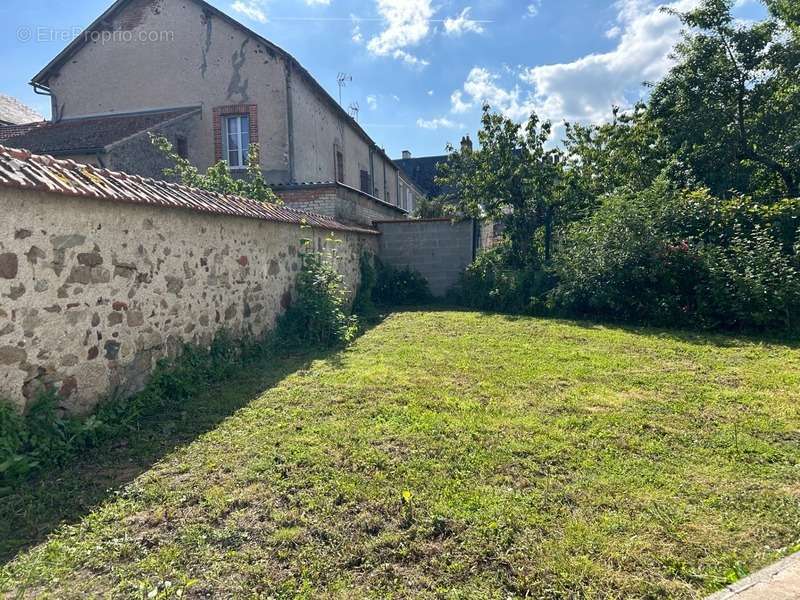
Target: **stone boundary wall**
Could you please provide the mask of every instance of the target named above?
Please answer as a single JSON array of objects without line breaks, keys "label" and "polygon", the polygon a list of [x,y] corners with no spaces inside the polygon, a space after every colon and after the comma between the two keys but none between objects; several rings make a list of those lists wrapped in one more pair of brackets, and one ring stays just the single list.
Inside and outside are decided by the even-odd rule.
[{"label": "stone boundary wall", "polygon": [[286,205],[296,209],[325,215],[345,223],[354,223],[364,225],[371,225],[376,221],[402,219],[406,213],[402,209],[379,200],[351,187],[338,183],[324,183],[289,186],[277,186],[273,188],[276,194],[284,201]]},{"label": "stone boundary wall", "polygon": [[[316,248],[324,248],[331,233],[328,229],[301,229],[298,225],[243,217],[203,213],[182,209],[113,202],[27,190],[0,188],[3,217],[0,223],[0,397],[24,411],[43,385],[59,391],[61,408],[71,414],[88,414],[102,398],[112,393],[129,394],[141,389],[159,357],[176,354],[184,343],[207,345],[223,328],[237,335],[266,333],[291,300],[291,290],[300,265],[301,238],[312,238]],[[336,231],[338,266],[352,292],[359,284],[359,259],[362,251],[377,252],[378,234]]]},{"label": "stone boundary wall", "polygon": [[423,275],[427,280],[434,296],[442,297],[457,283],[467,267],[473,261],[476,241],[473,220],[468,220],[455,223],[448,219],[422,219],[418,220],[388,221],[375,223],[381,233],[379,256],[384,263],[397,268],[409,267]]}]

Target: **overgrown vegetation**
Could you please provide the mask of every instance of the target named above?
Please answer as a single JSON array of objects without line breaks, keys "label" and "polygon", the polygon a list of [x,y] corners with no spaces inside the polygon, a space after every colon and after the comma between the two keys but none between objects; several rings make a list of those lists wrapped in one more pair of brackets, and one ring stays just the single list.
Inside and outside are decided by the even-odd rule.
[{"label": "overgrown vegetation", "polygon": [[180,156],[175,150],[171,142],[163,136],[150,134],[151,143],[174,165],[163,170],[165,176],[174,178],[184,185],[218,193],[236,195],[262,202],[274,204],[282,204],[281,200],[274,194],[264,178],[260,162],[260,146],[256,144],[250,144],[247,159],[247,168],[242,177],[234,177],[225,161],[221,161],[210,167],[203,174],[185,158]]},{"label": "overgrown vegetation", "polygon": [[454,151],[440,172],[439,183],[447,192],[436,201],[446,213],[502,220],[505,224],[505,242],[475,262],[465,279],[460,298],[469,306],[519,312],[581,315],[642,322],[730,329],[800,331],[800,85],[800,43],[797,10],[785,2],[767,1],[770,17],[760,23],[739,23],[731,14],[732,1],[708,0],[679,16],[687,28],[683,42],[675,50],[677,64],[653,90],[650,102],[625,112],[615,107],[613,122],[597,125],[567,124],[563,145],[547,149],[551,126],[533,114],[524,128],[485,107],[479,149]]},{"label": "overgrown vegetation", "polygon": [[[304,240],[304,248],[301,253],[302,265],[296,280],[292,303],[278,321],[277,336],[286,343],[296,346],[307,345],[321,347],[328,347],[353,341],[358,332],[359,327],[357,315],[350,314],[350,298],[342,276],[336,268],[338,258],[335,248],[328,251],[317,251],[312,248],[310,240]],[[332,245],[337,241],[331,237],[328,242]]]},{"label": "overgrown vegetation", "polygon": [[[39,545],[20,553],[0,571],[0,594],[47,597],[167,597],[257,597],[698,598],[797,549],[800,406],[800,351],[797,346],[721,336],[473,313],[416,311],[395,313],[344,350],[301,361],[276,378],[278,358],[267,355],[224,384],[199,393],[182,419],[178,413],[153,419],[130,441],[131,451],[110,446],[40,483],[19,485],[14,503],[0,503],[0,541],[40,534],[41,516],[57,510],[98,480],[136,468],[113,494],[89,499]],[[228,407],[198,434],[188,426],[220,405]],[[138,458],[152,446],[163,448],[156,457]]]},{"label": "overgrown vegetation", "polygon": [[178,405],[191,396],[197,394],[212,382],[224,380],[243,366],[273,351],[273,340],[234,342],[226,332],[221,332],[207,349],[186,344],[178,357],[161,359],[144,390],[132,396],[110,398],[100,403],[96,412],[88,418],[64,417],[58,409],[59,400],[53,390],[43,389],[22,417],[8,403],[0,402],[0,496],[12,491],[11,484],[38,469],[62,465],[82,452],[135,429],[143,418]]},{"label": "overgrown vegetation", "polygon": [[383,263],[379,258],[375,258],[376,272],[376,279],[373,292],[373,298],[376,303],[385,306],[419,306],[431,303],[433,299],[426,279],[418,272],[407,267],[399,269]]},{"label": "overgrown vegetation", "polygon": [[377,274],[375,266],[376,258],[373,254],[365,251],[361,254],[359,266],[360,271],[359,286],[353,304],[353,313],[361,317],[368,319],[374,318],[377,313],[377,309],[375,305],[373,296],[377,278]]}]

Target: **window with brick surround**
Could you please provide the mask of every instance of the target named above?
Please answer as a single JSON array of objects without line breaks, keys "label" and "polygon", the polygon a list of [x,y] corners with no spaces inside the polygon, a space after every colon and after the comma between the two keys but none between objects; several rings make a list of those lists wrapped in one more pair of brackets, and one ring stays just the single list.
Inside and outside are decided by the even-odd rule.
[{"label": "window with brick surround", "polygon": [[246,168],[249,146],[253,144],[257,144],[259,140],[258,133],[257,106],[241,104],[213,108],[213,119],[215,150],[215,158],[216,162],[225,161],[233,169]]}]

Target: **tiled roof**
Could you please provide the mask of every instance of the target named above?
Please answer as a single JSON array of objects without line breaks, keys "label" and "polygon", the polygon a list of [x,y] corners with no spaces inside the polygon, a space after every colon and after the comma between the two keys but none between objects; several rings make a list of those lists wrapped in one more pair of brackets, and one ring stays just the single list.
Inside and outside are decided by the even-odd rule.
[{"label": "tiled roof", "polygon": [[69,155],[94,153],[102,150],[114,143],[172,120],[199,111],[196,107],[123,114],[65,119],[54,123],[46,123],[22,132],[14,137],[4,139],[7,146],[26,149],[38,154]]},{"label": "tiled roof", "polygon": [[405,159],[397,159],[394,161],[398,166],[413,182],[417,187],[429,196],[437,196],[441,191],[440,187],[435,182],[438,164],[447,161],[448,155],[443,155],[439,156],[435,156]]},{"label": "tiled roof", "polygon": [[329,230],[377,234],[376,230],[364,227],[345,225],[325,216],[235,196],[216,193],[167,182],[144,178],[97,168],[70,160],[57,160],[50,156],[32,155],[29,151],[0,147],[0,187],[34,190],[107,201],[186,209],[199,212],[258,219],[299,225],[304,224]]},{"label": "tiled roof", "polygon": [[0,126],[0,142],[19,136],[37,127],[44,125],[46,122],[35,122],[30,124]]},{"label": "tiled roof", "polygon": [[17,125],[38,121],[42,121],[43,117],[34,110],[13,97],[4,94],[0,94],[0,121]]}]

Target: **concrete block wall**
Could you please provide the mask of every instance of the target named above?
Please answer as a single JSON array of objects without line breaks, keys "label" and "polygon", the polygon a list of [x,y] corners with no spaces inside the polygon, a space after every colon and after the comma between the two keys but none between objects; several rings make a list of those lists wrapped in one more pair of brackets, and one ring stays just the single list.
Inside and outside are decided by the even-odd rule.
[{"label": "concrete block wall", "polygon": [[[129,394],[143,386],[158,358],[177,352],[184,343],[206,345],[221,328],[235,335],[259,335],[272,328],[276,319],[289,303],[300,261],[301,239],[313,237],[315,247],[323,247],[332,232],[326,229],[304,230],[295,224],[153,206],[65,196],[35,191],[0,188],[3,217],[0,221],[0,399],[24,411],[43,385],[57,390],[63,411],[73,414],[88,414],[103,397],[113,392]],[[338,267],[352,293],[358,288],[360,274],[359,261],[362,251],[377,252],[377,234],[335,231]]]},{"label": "concrete block wall", "polygon": [[467,267],[474,260],[474,228],[472,220],[454,223],[448,219],[432,219],[428,220],[415,220],[378,222],[377,226],[381,234],[379,242],[379,257],[386,264],[399,268],[408,267],[419,272],[427,279],[432,293],[436,296],[442,297],[456,284]]}]

